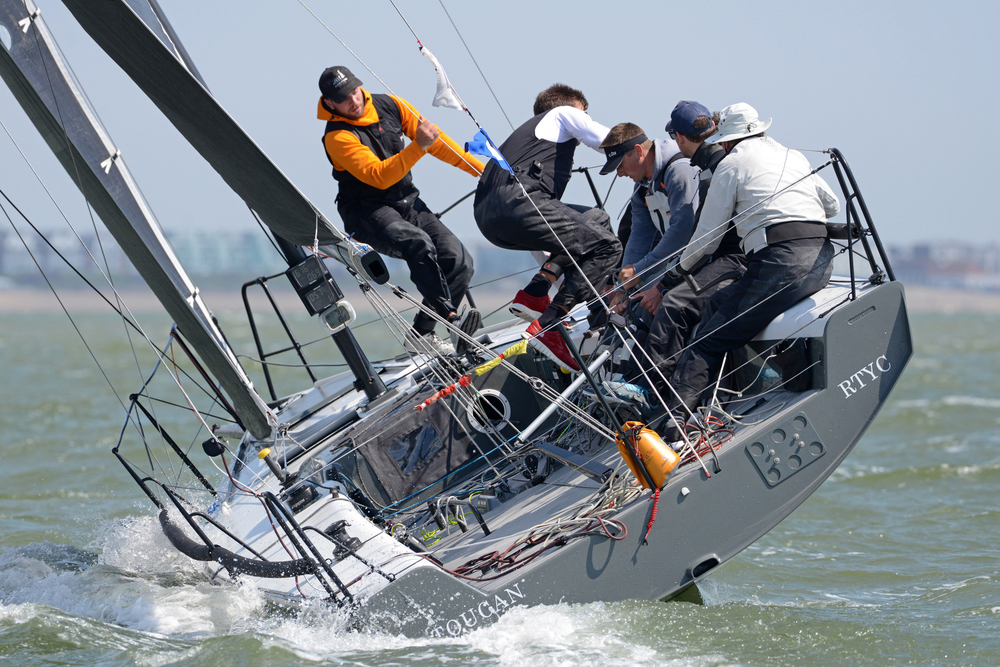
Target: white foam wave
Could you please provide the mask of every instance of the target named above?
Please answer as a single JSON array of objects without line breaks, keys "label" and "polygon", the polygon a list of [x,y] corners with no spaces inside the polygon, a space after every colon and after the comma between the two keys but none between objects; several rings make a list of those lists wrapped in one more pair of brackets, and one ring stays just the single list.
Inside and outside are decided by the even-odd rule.
[{"label": "white foam wave", "polygon": [[651,645],[649,635],[630,632],[630,618],[634,614],[647,615],[648,610],[610,610],[614,606],[598,602],[581,605],[556,605],[513,609],[492,625],[475,631],[464,639],[470,646],[497,658],[497,664],[504,666],[588,664],[619,665],[663,665],[680,667],[689,665],[726,664],[720,656],[708,656],[684,652],[684,656],[675,654],[670,641]]},{"label": "white foam wave", "polygon": [[130,571],[146,573],[175,573],[180,572],[192,575],[198,575],[204,571],[200,564],[186,557],[171,546],[161,529],[156,517],[149,515],[141,515],[119,520],[110,521],[101,526],[95,539],[95,545],[101,550],[100,563]]},{"label": "white foam wave", "polygon": [[244,623],[234,627],[233,631],[258,633],[266,646],[276,646],[292,652],[304,661],[318,661],[370,651],[395,651],[434,646],[459,645],[461,640],[451,639],[412,638],[396,635],[353,632],[348,630],[348,617],[341,612],[319,602],[307,603],[293,616],[271,616],[246,619]]},{"label": "white foam wave", "polygon": [[[121,633],[120,626],[136,633],[121,640],[139,655],[138,665],[182,664],[188,651],[193,660],[203,649],[205,639],[251,635],[266,649],[275,648],[293,654],[302,662],[365,662],[368,655],[375,665],[391,653],[407,664],[416,664],[426,652],[427,662],[475,663],[516,667],[598,663],[612,667],[638,664],[677,667],[726,664],[723,656],[700,653],[648,631],[649,616],[665,612],[646,603],[556,605],[513,609],[493,624],[458,638],[416,638],[349,631],[346,617],[321,603],[305,606],[293,615],[272,613],[261,592],[251,587],[217,586],[207,583],[200,565],[178,554],[162,535],[155,517],[141,516],[107,523],[99,529],[100,556],[63,545],[38,543],[21,548],[0,550],[0,618],[17,624],[52,615],[52,611],[96,620],[95,633]],[[148,640],[156,643],[148,652],[141,646]]]},{"label": "white foam wave", "polygon": [[946,396],[940,401],[945,405],[951,407],[971,407],[993,409],[1000,409],[1000,399],[971,396]]},{"label": "white foam wave", "polygon": [[141,517],[107,525],[101,532],[106,551],[99,558],[75,548],[45,542],[0,550],[0,598],[6,612],[19,605],[42,605],[68,613],[159,635],[187,638],[224,635],[244,619],[260,616],[264,603],[261,593],[251,587],[217,586],[210,584],[194,562],[178,554],[166,541],[155,537],[151,517]]},{"label": "white foam wave", "polygon": [[38,615],[38,609],[36,605],[30,604],[0,604],[0,620],[6,624],[20,624],[27,623]]},{"label": "white foam wave", "polygon": [[980,575],[953,582],[944,583],[936,587],[930,588],[927,590],[934,591],[953,591],[961,589],[976,583],[987,582],[992,581],[992,577],[987,575]]}]

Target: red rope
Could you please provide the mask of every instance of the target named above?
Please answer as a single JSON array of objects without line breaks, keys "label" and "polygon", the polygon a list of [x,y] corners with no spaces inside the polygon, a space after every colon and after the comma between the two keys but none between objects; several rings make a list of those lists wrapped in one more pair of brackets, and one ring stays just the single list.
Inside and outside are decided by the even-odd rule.
[{"label": "red rope", "polygon": [[459,386],[469,386],[472,381],[471,373],[462,376],[458,381],[440,390],[415,407],[415,411],[421,411],[441,398],[451,395],[457,390]]},{"label": "red rope", "polygon": [[659,487],[655,489],[653,499],[653,505],[650,519],[646,527],[646,532],[643,541],[643,545],[647,545],[648,536],[656,519],[661,489]]}]

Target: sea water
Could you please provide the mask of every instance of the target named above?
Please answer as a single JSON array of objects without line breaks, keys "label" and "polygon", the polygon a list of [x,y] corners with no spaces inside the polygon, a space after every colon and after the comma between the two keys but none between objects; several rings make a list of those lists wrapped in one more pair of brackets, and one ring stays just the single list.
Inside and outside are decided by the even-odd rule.
[{"label": "sea water", "polygon": [[[88,348],[64,314],[55,312],[0,314],[0,665],[455,665],[885,665],[1000,665],[1000,323],[1000,317],[984,315],[913,316],[915,354],[891,398],[853,453],[822,487],[790,517],[699,585],[705,603],[632,601],[517,608],[492,625],[455,640],[349,633],[336,613],[317,605],[292,615],[277,613],[256,590],[206,584],[198,566],[173,550],[161,534],[152,507],[111,453],[126,411],[111,389],[126,397],[144,378],[135,361],[146,342],[125,330],[113,314],[75,316]],[[254,357],[251,339],[223,317],[233,345]],[[169,322],[153,317],[149,328],[155,341],[163,343]],[[659,521],[651,539],[672,540],[669,522]],[[700,530],[718,530],[709,516]],[[367,333],[364,341],[392,348]]]}]

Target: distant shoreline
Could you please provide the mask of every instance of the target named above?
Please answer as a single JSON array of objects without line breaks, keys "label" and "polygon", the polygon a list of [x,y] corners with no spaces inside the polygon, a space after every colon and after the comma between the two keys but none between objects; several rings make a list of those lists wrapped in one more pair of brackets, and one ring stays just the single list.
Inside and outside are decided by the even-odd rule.
[{"label": "distant shoreline", "polygon": [[905,287],[908,310],[912,313],[927,313],[950,314],[965,313],[1000,314],[1000,293],[973,292],[966,290],[935,288],[909,285]]},{"label": "distant shoreline", "polygon": [[[1000,314],[1000,294],[975,292],[910,285],[905,287],[908,309],[912,313],[927,313],[950,314],[965,313]],[[61,307],[51,291],[39,288],[18,288],[0,289],[0,313],[30,313],[61,312]],[[71,313],[91,313],[110,312],[109,305],[92,290],[60,290],[60,297]],[[244,310],[239,290],[228,291],[209,289],[201,292],[208,306],[219,313]],[[139,313],[163,312],[149,290],[131,288],[122,292],[121,296],[131,311]],[[500,307],[511,295],[499,290],[473,290],[479,309],[488,312]],[[288,294],[276,295],[280,306],[292,308],[299,307],[297,298]],[[354,305],[360,310],[369,310],[358,304]]]},{"label": "distant shoreline", "polygon": [[[111,313],[111,308],[102,296],[89,289],[58,289],[58,300],[51,290],[45,288],[25,287],[0,289],[0,313],[37,313],[62,312],[61,301],[72,314]],[[210,309],[217,314],[242,313],[246,311],[239,287],[231,290],[215,288],[199,289],[199,293]],[[118,294],[128,311],[138,314],[166,313],[148,288],[132,286],[119,290]],[[476,306],[486,314],[502,306],[514,294],[493,290],[475,290]],[[305,312],[300,299],[286,287],[273,291],[272,296],[283,311],[295,312],[295,308]],[[362,296],[356,291],[347,293],[347,297],[360,315],[373,310]],[[255,309],[268,306],[260,290],[251,290],[250,295],[251,303]],[[410,304],[390,296],[390,304],[402,311]],[[106,294],[108,300],[115,304],[115,296]]]}]

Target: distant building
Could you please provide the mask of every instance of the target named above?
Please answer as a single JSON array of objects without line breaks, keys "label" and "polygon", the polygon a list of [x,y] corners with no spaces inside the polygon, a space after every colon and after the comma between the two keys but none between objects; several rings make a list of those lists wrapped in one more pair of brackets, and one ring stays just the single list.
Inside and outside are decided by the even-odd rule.
[{"label": "distant building", "polygon": [[980,246],[954,241],[946,241],[935,243],[920,243],[909,246],[890,246],[887,251],[897,278],[904,282],[935,287],[984,291],[1000,291],[1000,245],[994,244]]},{"label": "distant building", "polygon": [[[24,236],[24,242],[14,233],[0,231],[0,276],[10,278],[16,283],[34,283],[42,279],[39,269],[48,279],[75,280],[73,266],[89,279],[102,281],[101,272],[109,274],[113,280],[138,280],[138,273],[107,231],[102,231],[99,242],[93,230],[79,238],[71,231],[49,232],[44,240],[33,232]],[[259,277],[283,272],[287,267],[268,236],[260,232],[196,232],[169,232],[168,239],[181,264],[192,278],[197,280],[212,277],[238,277],[242,283]],[[510,289],[513,285],[526,282],[528,273],[536,269],[537,264],[529,253],[499,249],[484,242],[477,245],[469,245],[477,269],[472,284],[497,289]],[[409,271],[404,261],[385,257],[392,282],[409,288]]]},{"label": "distant building", "polygon": [[[92,229],[78,237],[71,231],[49,232],[44,240],[33,232],[23,233],[23,239],[12,231],[0,231],[0,276],[16,283],[34,283],[41,280],[39,269],[51,280],[77,280],[71,264],[90,280],[102,280],[100,273],[108,273],[113,280],[138,280],[138,273],[106,231],[101,231],[100,240]],[[933,287],[1000,292],[1000,244],[977,245],[954,241],[890,246],[887,251],[896,276],[903,282]],[[283,272],[286,266],[268,236],[260,232],[195,232],[169,232],[168,238],[180,262],[195,281],[213,277],[236,278],[242,283],[259,277]],[[529,253],[501,249],[481,241],[466,244],[473,256],[476,270],[472,285],[481,289],[509,291],[525,284],[538,265]],[[410,290],[409,272],[404,261],[386,257],[391,282]]]}]

